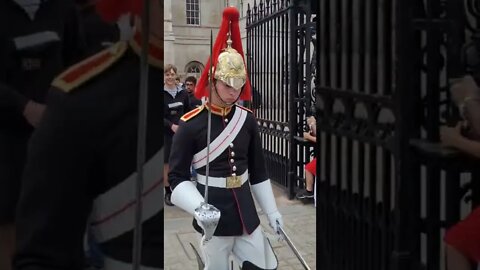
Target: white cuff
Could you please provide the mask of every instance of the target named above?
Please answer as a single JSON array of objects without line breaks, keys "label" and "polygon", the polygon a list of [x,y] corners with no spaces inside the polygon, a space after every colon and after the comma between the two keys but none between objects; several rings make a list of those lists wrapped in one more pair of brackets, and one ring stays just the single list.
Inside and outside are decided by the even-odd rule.
[{"label": "white cuff", "polygon": [[267,180],[257,184],[251,186],[253,195],[259,204],[262,209],[264,213],[268,215],[277,211],[278,211],[275,199],[272,188],[271,183],[269,179],[267,179]]},{"label": "white cuff", "polygon": [[197,189],[195,185],[190,181],[184,181],[179,184],[173,189],[171,197],[171,201],[175,206],[179,207],[194,216],[195,209],[199,207],[204,200],[200,193]]}]

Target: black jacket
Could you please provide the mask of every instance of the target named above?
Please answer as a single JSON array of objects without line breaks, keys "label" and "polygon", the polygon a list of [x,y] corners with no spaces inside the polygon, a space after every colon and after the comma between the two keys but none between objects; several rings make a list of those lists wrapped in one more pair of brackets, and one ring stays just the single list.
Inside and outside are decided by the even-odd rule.
[{"label": "black jacket", "polygon": [[[93,68],[106,67],[103,71],[87,79],[77,87],[67,83],[72,76],[74,81],[83,80],[82,75],[75,77],[75,68],[56,79],[48,99],[48,106],[42,123],[33,134],[23,180],[23,191],[18,205],[17,218],[18,245],[15,265],[18,270],[62,269],[69,270],[83,269],[83,239],[88,218],[93,207],[92,229],[96,232],[103,251],[107,257],[128,263],[132,261],[132,250],[133,224],[127,223],[133,220],[137,143],[140,58],[127,43],[123,42],[102,53],[116,54],[117,60],[107,66],[96,64]],[[163,98],[159,89],[163,83],[162,67],[151,66],[149,73],[149,99],[148,108],[146,158],[147,162],[145,176],[145,197],[155,196],[154,200],[144,201],[144,209],[143,238],[143,264],[152,267],[163,268],[163,208],[159,202],[163,197],[161,166],[150,166],[158,158],[163,143],[162,128],[158,124],[161,120]]]},{"label": "black jacket", "polygon": [[[210,161],[210,177],[227,177],[235,173],[241,176],[248,168],[249,180],[240,187],[230,189],[213,187],[209,187],[209,203],[217,207],[221,212],[221,217],[214,235],[219,236],[225,236],[242,235],[244,231],[251,233],[257,228],[260,223],[255,207],[249,184],[257,184],[268,179],[257,123],[252,113],[243,107],[235,106],[225,115],[212,113],[212,127],[211,142],[221,133],[236,111],[240,110],[247,114],[244,124],[230,146],[215,159]],[[181,182],[190,180],[190,168],[194,155],[207,146],[207,130],[208,110],[201,106],[196,114],[193,110],[194,116],[185,115],[173,140],[169,163],[170,165],[169,181],[173,190]],[[205,175],[206,167],[202,166],[196,170],[198,174]],[[202,195],[204,195],[204,186],[198,183],[197,188]],[[194,226],[197,231],[201,231],[194,220]]]}]

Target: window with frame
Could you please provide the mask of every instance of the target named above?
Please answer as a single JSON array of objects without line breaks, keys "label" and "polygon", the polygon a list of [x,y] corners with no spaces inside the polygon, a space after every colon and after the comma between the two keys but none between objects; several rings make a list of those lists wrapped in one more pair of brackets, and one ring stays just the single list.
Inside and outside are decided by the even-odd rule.
[{"label": "window with frame", "polygon": [[187,25],[200,25],[200,5],[199,0],[186,0],[186,17]]},{"label": "window with frame", "polygon": [[187,75],[197,77],[195,78],[199,78],[203,70],[203,65],[196,61],[191,61],[193,62],[188,63],[185,69]]}]

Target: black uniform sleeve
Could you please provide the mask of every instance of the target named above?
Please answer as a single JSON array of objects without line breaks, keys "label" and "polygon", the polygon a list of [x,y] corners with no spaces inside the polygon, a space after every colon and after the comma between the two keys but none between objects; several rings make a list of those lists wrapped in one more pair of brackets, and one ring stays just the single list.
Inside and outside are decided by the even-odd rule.
[{"label": "black uniform sleeve", "polygon": [[194,132],[188,127],[186,122],[180,120],[179,127],[173,138],[169,161],[170,170],[168,180],[170,184],[172,190],[180,183],[184,181],[189,181],[191,176],[190,169],[193,158],[195,146],[194,140],[195,138]]},{"label": "black uniform sleeve", "polygon": [[54,91],[50,93],[43,121],[33,134],[29,145],[27,161],[22,181],[22,190],[18,204],[16,224],[17,228],[17,252],[14,261],[15,269],[21,270],[74,269],[83,262],[77,261],[83,257],[83,242],[85,222],[91,207],[91,199],[87,195],[87,173],[92,165],[92,129],[87,127],[92,120],[82,115],[86,113],[77,107],[79,102],[63,92]]},{"label": "black uniform sleeve", "polygon": [[248,165],[250,177],[249,178],[252,185],[257,184],[264,181],[268,179],[268,175],[266,170],[265,161],[262,148],[261,141],[259,134],[258,125],[251,113],[248,113],[247,119],[251,132],[251,138],[249,146],[248,155]]}]

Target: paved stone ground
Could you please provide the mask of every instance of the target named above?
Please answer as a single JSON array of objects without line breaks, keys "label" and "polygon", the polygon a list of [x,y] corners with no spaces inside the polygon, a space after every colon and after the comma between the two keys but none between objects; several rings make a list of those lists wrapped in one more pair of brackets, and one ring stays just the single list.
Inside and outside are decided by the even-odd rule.
[{"label": "paved stone ground", "polygon": [[[274,186],[274,191],[280,213],[282,213],[285,225],[285,230],[312,270],[316,268],[316,209],[313,204],[304,204],[297,200],[289,200],[284,192],[279,188]],[[192,217],[177,207],[173,207],[165,206],[165,241],[165,270],[197,270],[198,268],[195,255],[189,243],[193,244],[198,248],[198,235],[193,229],[191,225]],[[303,270],[303,267],[297,258],[285,241],[273,241],[272,245],[279,261],[279,270]],[[262,225],[267,231],[271,232],[265,215],[260,216]]]}]

